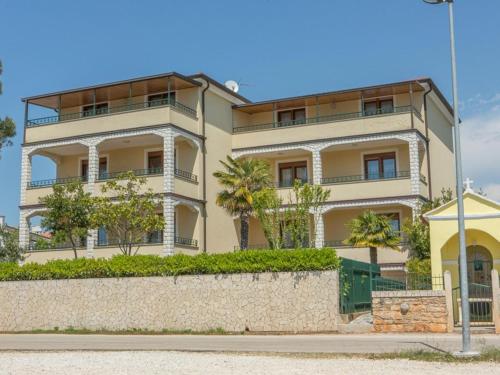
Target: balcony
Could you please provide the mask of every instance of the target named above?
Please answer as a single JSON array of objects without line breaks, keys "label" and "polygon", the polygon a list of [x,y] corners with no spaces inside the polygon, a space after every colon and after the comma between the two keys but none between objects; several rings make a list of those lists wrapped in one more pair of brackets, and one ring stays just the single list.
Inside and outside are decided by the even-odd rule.
[{"label": "balcony", "polygon": [[137,103],[129,104],[120,106],[116,106],[100,109],[99,108],[88,111],[83,111],[71,113],[66,113],[55,116],[51,116],[32,119],[27,120],[26,128],[30,128],[48,125],[61,122],[78,120],[82,119],[86,119],[97,116],[105,116],[123,112],[141,110],[154,109],[158,107],[166,106],[171,107],[178,111],[196,119],[197,115],[196,110],[189,107],[177,101],[165,99],[164,100],[160,100]]},{"label": "balcony", "polygon": [[[355,175],[331,177],[326,177],[322,178],[321,183],[325,189],[330,190],[330,201],[345,201],[362,199],[381,198],[397,196],[403,196],[411,194],[410,171],[399,171],[396,173],[390,173],[383,175]],[[293,183],[287,183],[282,181],[274,183],[278,190],[278,195],[287,203],[292,192]],[[307,182],[311,184],[312,180],[304,180],[303,183]],[[355,188],[351,184],[356,184]]]},{"label": "balcony", "polygon": [[26,142],[49,141],[53,139],[77,137],[105,132],[128,130],[138,128],[172,123],[193,133],[198,133],[198,122],[195,110],[177,101],[162,100],[155,102],[145,102],[141,99],[141,102],[118,106],[113,106],[103,109],[97,109],[92,111],[65,113],[58,115],[27,120],[26,128]]},{"label": "balcony", "polygon": [[[291,121],[273,122],[258,124],[239,125],[233,127],[233,149],[255,147],[271,144],[301,142],[323,138],[332,138],[363,135],[412,129],[412,125],[425,134],[425,128],[422,115],[414,106],[407,105],[367,112],[351,112],[339,113],[323,116],[308,117],[304,119]],[[279,130],[279,134],[274,132]],[[321,136],[317,133],[321,131]]]}]

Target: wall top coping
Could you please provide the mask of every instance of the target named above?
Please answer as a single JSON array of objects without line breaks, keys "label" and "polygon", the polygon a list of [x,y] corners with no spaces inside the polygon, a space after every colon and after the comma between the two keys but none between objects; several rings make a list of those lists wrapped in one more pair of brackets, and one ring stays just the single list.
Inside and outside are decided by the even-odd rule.
[{"label": "wall top coping", "polygon": [[445,290],[403,290],[401,291],[384,291],[372,292],[372,298],[396,298],[398,297],[403,298],[408,297],[406,298],[417,297],[445,297]]}]

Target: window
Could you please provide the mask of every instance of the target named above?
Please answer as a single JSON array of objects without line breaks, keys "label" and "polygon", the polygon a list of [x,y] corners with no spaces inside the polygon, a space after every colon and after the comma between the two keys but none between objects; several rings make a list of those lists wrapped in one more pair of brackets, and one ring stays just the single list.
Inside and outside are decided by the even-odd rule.
[{"label": "window", "polygon": [[389,223],[391,227],[394,232],[399,233],[400,231],[400,218],[399,213],[383,213],[385,214],[381,214],[381,216],[386,216],[389,221]]},{"label": "window", "polygon": [[100,103],[95,105],[95,113],[94,110],[94,105],[87,105],[82,107],[82,117],[86,117],[108,113],[108,104],[107,102],[105,103]]},{"label": "window", "polygon": [[277,126],[287,126],[299,124],[304,124],[306,121],[306,113],[305,108],[301,108],[299,109],[298,109],[283,111],[278,112],[278,121],[279,125]]},{"label": "window", "polygon": [[[283,243],[282,244],[283,248],[287,249],[288,248],[293,248],[295,245],[292,240],[292,238],[291,233],[287,230],[288,222],[284,221],[281,221],[280,226],[280,232],[282,239]],[[302,246],[305,248],[309,247],[309,230],[308,229],[308,233],[305,234],[305,238],[303,240]]]},{"label": "window", "polygon": [[169,93],[165,93],[149,95],[148,98],[148,107],[151,107],[164,105],[171,104],[175,104],[176,98],[175,92],[170,92],[170,104],[169,101]]},{"label": "window", "polygon": [[364,101],[363,106],[363,112],[365,116],[370,116],[379,114],[392,113],[394,112],[393,100],[391,97],[386,99],[379,99]]},{"label": "window", "polygon": [[[85,180],[89,179],[88,178],[88,173],[89,169],[88,160],[86,159],[81,161],[80,176]],[[99,177],[103,176],[107,174],[107,159],[106,157],[102,157],[100,158],[99,159]]]},{"label": "window", "polygon": [[[150,243],[162,243],[163,241],[163,230],[158,230],[148,234],[147,238],[147,242]],[[158,216],[163,217],[163,214],[159,213]],[[175,215],[174,217],[174,223],[175,221]]]},{"label": "window", "polygon": [[391,178],[397,178],[396,164],[396,160],[395,153],[393,152],[391,153],[383,153],[379,154],[365,155],[364,157],[365,179],[371,180]]},{"label": "window", "polygon": [[163,151],[154,151],[152,152],[148,152],[147,156],[148,158],[147,162],[148,170],[148,174],[153,174],[160,173],[163,169]]},{"label": "window", "polygon": [[307,161],[297,161],[299,162],[283,163],[279,164],[279,187],[292,187],[295,180],[299,180],[304,183],[308,182],[307,169]]}]

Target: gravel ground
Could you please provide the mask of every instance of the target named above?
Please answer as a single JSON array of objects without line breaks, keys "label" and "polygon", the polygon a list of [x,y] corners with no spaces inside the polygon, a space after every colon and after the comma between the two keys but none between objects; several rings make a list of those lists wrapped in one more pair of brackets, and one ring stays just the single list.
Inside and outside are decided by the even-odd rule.
[{"label": "gravel ground", "polygon": [[100,375],[143,374],[215,374],[219,375],[232,374],[281,374],[285,375],[304,374],[361,374],[365,375],[378,374],[432,375],[449,374],[457,375],[484,374],[500,374],[500,365],[493,363],[453,364],[399,360],[334,359],[315,359],[246,355],[205,353],[171,352],[158,352],[0,352],[0,374],[28,374],[32,375],[43,374],[49,375],[70,374]]}]

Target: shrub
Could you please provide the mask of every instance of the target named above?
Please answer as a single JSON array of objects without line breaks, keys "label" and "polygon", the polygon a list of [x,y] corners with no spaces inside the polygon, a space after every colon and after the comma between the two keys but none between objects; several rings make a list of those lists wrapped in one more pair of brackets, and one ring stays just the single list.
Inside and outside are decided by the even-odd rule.
[{"label": "shrub", "polygon": [[408,271],[408,273],[420,275],[431,275],[431,263],[430,259],[421,259],[415,258],[407,261],[406,264]]},{"label": "shrub", "polygon": [[334,249],[301,249],[299,250],[252,250],[229,253],[190,256],[182,254],[178,254],[168,257],[162,257],[151,255],[144,255],[128,256],[118,255],[108,259],[90,259],[82,258],[70,260],[58,260],[50,261],[44,264],[30,263],[20,266],[15,263],[8,263],[0,264],[0,281],[17,280],[79,279],[88,278],[167,276],[207,274],[221,274],[273,272],[327,270],[339,269],[340,261]]}]

